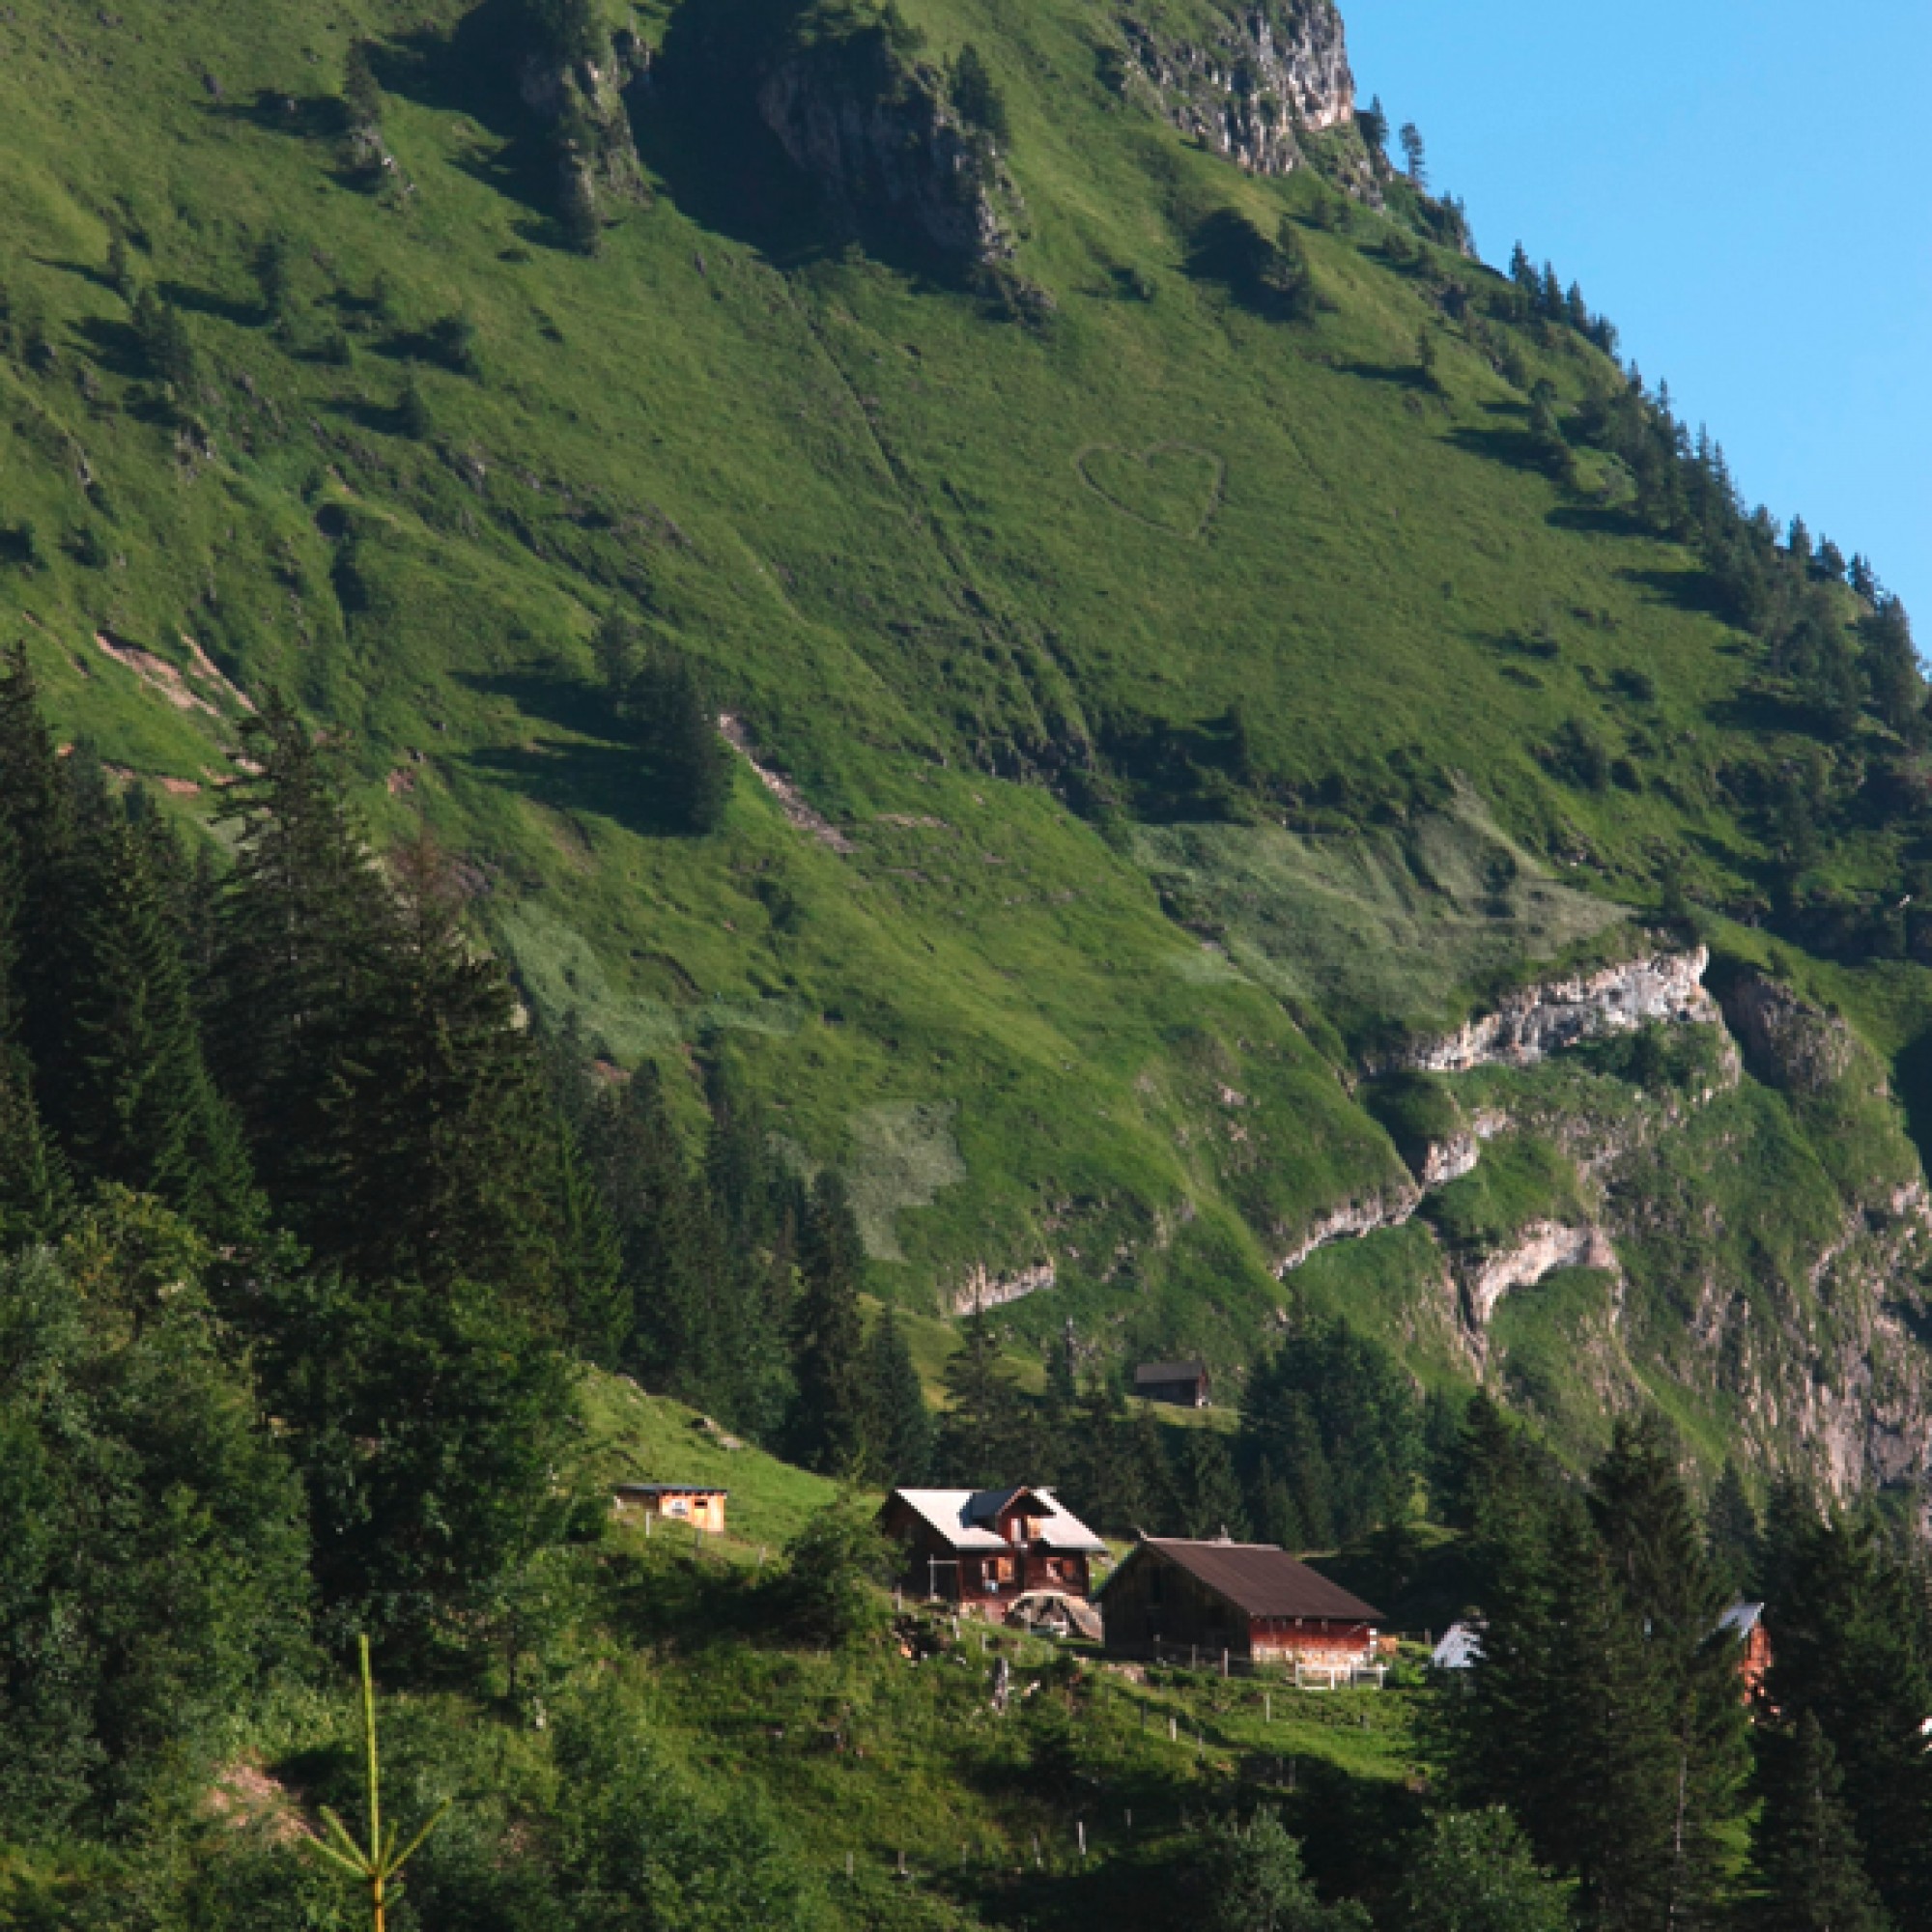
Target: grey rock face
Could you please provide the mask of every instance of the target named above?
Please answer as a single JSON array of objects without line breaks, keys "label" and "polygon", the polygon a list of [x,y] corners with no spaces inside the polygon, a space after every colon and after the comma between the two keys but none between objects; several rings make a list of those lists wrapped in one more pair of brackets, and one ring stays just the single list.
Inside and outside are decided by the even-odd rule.
[{"label": "grey rock face", "polygon": [[1753,974],[1737,980],[1723,995],[1724,1014],[1741,1043],[1750,1073],[1767,1084],[1799,1093],[1816,1094],[1832,1087],[1851,1070],[1856,1045],[1847,1027],[1777,983]]},{"label": "grey rock face", "polygon": [[1353,120],[1355,94],[1342,19],[1330,0],[1254,0],[1229,12],[1224,28],[1208,43],[1175,42],[1133,20],[1122,22],[1130,52],[1169,120],[1252,172],[1277,175],[1291,172],[1306,158],[1299,136],[1345,126]]},{"label": "grey rock face", "polygon": [[1493,1011],[1445,1036],[1400,1053],[1384,1070],[1454,1072],[1488,1064],[1531,1065],[1552,1052],[1590,1037],[1634,1031],[1655,1022],[1716,1023],[1719,1010],[1700,982],[1710,960],[1705,948],[1683,953],[1665,953],[1628,962],[1590,975],[1540,984],[1507,995]]},{"label": "grey rock face", "polygon": [[832,204],[851,212],[870,211],[894,216],[942,254],[966,264],[989,265],[1011,257],[1015,245],[1000,207],[1012,193],[987,136],[966,126],[946,98],[943,75],[923,63],[905,63],[888,88],[862,84],[848,64],[811,47],[786,57],[765,78],[757,94],[760,114],[794,164],[813,178]]}]

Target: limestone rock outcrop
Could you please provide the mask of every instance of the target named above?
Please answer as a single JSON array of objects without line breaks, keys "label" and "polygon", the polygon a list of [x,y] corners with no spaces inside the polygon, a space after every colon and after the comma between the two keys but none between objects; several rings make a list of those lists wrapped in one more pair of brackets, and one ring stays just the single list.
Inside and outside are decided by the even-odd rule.
[{"label": "limestone rock outcrop", "polygon": [[1301,137],[1344,126],[1353,120],[1355,96],[1342,18],[1330,0],[1250,0],[1229,11],[1223,29],[1207,43],[1178,41],[1131,18],[1122,22],[1131,57],[1169,120],[1253,173],[1281,175],[1302,165],[1306,157]]},{"label": "limestone rock outcrop", "polygon": [[1574,1226],[1550,1221],[1537,1221],[1521,1229],[1509,1246],[1475,1257],[1455,1268],[1472,1326],[1486,1325],[1501,1298],[1511,1291],[1534,1287],[1561,1268],[1583,1267],[1613,1271],[1619,1266],[1607,1235],[1596,1225]]},{"label": "limestone rock outcrop", "polygon": [[878,48],[855,51],[844,43],[823,41],[785,52],[766,72],[757,91],[758,111],[793,164],[811,177],[828,202],[849,217],[885,215],[952,262],[983,267],[1009,259],[1016,247],[1008,216],[1018,199],[989,135],[967,123],[951,101],[944,72],[926,61]]},{"label": "limestone rock outcrop", "polygon": [[1657,1022],[1717,1024],[1719,1009],[1701,983],[1710,959],[1702,947],[1687,952],[1664,952],[1634,959],[1587,975],[1536,984],[1505,995],[1494,1009],[1450,1034],[1393,1054],[1378,1071],[1457,1072],[1492,1063],[1528,1066],[1558,1050],[1605,1035],[1632,1032]]},{"label": "limestone rock outcrop", "polygon": [[1818,1094],[1836,1084],[1852,1069],[1857,1045],[1847,1025],[1807,1003],[1784,986],[1753,973],[1745,975],[1726,987],[1722,1000],[1723,1013],[1738,1037],[1751,1074],[1767,1084],[1800,1094]]}]

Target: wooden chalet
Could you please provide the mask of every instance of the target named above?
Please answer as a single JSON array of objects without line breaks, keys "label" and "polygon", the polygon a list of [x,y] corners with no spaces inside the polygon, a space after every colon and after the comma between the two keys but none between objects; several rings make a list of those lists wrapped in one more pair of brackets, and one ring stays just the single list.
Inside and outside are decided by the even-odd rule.
[{"label": "wooden chalet", "polygon": [[1103,1585],[1099,1596],[1108,1651],[1131,1657],[1221,1656],[1256,1663],[1308,1663],[1337,1670],[1374,1665],[1380,1612],[1274,1546],[1143,1537]]},{"label": "wooden chalet", "polygon": [[618,1515],[677,1520],[707,1533],[722,1534],[724,1530],[728,1492],[725,1489],[693,1485],[626,1483],[613,1487],[613,1508]]},{"label": "wooden chalet", "polygon": [[1771,1641],[1764,1622],[1762,1603],[1739,1602],[1726,1611],[1719,1621],[1719,1630],[1735,1636],[1740,1644],[1738,1670],[1747,1698],[1758,1693],[1772,1662]]},{"label": "wooden chalet", "polygon": [[1134,1393],[1143,1399],[1177,1406],[1201,1408],[1209,1407],[1211,1399],[1209,1378],[1206,1363],[1198,1362],[1160,1362],[1138,1365],[1134,1374]]},{"label": "wooden chalet", "polygon": [[898,1489],[893,1492],[879,1514],[880,1528],[905,1548],[904,1586],[918,1595],[1000,1612],[1023,1596],[1056,1595],[1083,1601],[1090,1595],[1090,1558],[1105,1551],[1105,1542],[1060,1505],[1049,1489],[1025,1486],[988,1491]]}]

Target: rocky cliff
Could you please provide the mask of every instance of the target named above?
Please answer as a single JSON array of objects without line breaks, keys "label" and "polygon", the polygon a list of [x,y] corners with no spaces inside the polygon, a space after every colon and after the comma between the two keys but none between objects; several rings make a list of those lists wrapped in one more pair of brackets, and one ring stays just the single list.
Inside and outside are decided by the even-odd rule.
[{"label": "rocky cliff", "polygon": [[1710,958],[1702,948],[1683,952],[1662,952],[1605,968],[1596,973],[1530,986],[1506,996],[1493,1010],[1450,1034],[1387,1058],[1385,1070],[1460,1072],[1486,1064],[1532,1065],[1553,1052],[1592,1037],[1634,1031],[1651,1023],[1712,1023],[1719,1010],[1701,983]]},{"label": "rocky cliff", "polygon": [[1220,29],[1208,40],[1182,41],[1129,17],[1122,22],[1131,56],[1166,116],[1179,128],[1257,174],[1287,174],[1306,159],[1302,137],[1343,127],[1354,118],[1354,90],[1342,19],[1328,0],[1258,0],[1226,13]]},{"label": "rocky cliff", "polygon": [[769,67],[757,90],[758,112],[794,165],[810,175],[832,207],[854,224],[867,217],[884,219],[952,263],[983,267],[1010,258],[1015,246],[1009,216],[1018,200],[988,130],[971,125],[953,103],[945,71],[873,33],[824,39],[789,48]]}]

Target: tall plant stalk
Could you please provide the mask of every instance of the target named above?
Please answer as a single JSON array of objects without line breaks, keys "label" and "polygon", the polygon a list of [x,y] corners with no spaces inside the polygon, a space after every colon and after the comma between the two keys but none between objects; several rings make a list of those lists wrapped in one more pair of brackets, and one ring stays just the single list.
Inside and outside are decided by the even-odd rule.
[{"label": "tall plant stalk", "polygon": [[331,1808],[321,1806],[321,1815],[330,1835],[313,1840],[318,1850],[367,1889],[370,1904],[372,1932],[386,1932],[386,1907],[401,1891],[400,1874],[405,1864],[422,1845],[449,1806],[446,1800],[404,1849],[397,1851],[397,1830],[392,1824],[385,1833],[382,1821],[378,1737],[368,1637],[358,1637],[366,1759],[368,1838],[366,1846],[359,1844]]}]

